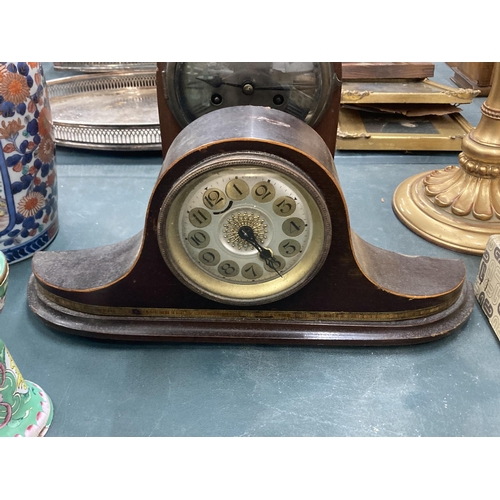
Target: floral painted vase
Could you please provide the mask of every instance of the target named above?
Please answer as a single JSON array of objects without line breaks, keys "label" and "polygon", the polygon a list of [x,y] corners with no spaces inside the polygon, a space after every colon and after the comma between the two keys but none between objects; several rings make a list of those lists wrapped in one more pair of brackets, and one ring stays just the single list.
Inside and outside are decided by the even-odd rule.
[{"label": "floral painted vase", "polygon": [[7,290],[8,282],[9,267],[5,256],[0,252],[0,312],[3,310],[5,302],[6,294]]},{"label": "floral painted vase", "polygon": [[[32,382],[24,380],[12,357],[0,338],[0,437],[41,437],[45,435],[52,421],[53,415],[53,406],[51,400],[40,387]],[[8,280],[8,264],[4,255],[0,251],[0,312],[4,306]]]},{"label": "floral painted vase", "polygon": [[37,250],[44,248],[55,238],[58,230],[57,195],[55,157],[55,146],[52,130],[52,122],[47,87],[41,64],[36,62],[0,62],[0,248],[10,263],[28,258]]}]

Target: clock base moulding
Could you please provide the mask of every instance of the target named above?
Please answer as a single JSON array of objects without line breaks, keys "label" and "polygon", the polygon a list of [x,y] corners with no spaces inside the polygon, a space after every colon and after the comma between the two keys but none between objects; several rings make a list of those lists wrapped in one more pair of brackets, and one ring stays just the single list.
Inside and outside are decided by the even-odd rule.
[{"label": "clock base moulding", "polygon": [[[79,335],[112,340],[334,345],[389,345],[418,343],[438,339],[458,329],[471,314],[474,302],[472,288],[465,278],[465,266],[462,260],[407,256],[375,247],[358,237],[350,228],[346,206],[330,151],[317,132],[301,120],[280,111],[256,106],[238,106],[215,111],[199,118],[182,130],[169,149],[148,206],[144,229],[128,240],[104,247],[74,251],[40,252],[33,257],[33,271],[28,288],[28,302],[33,312],[49,326]],[[210,165],[217,172],[217,159],[229,155],[238,155],[242,152],[280,159],[302,175],[316,187],[324,202],[327,237],[324,241],[324,254],[318,267],[312,266],[291,293],[274,296],[267,285],[262,287],[262,300],[241,301],[231,286],[215,300],[203,290],[206,277],[202,267],[187,280],[182,275],[184,267],[177,268],[166,256],[168,238],[180,238],[169,226],[161,230],[161,221],[169,220],[169,197],[174,196],[177,183],[199,172],[200,165]],[[288,273],[286,265],[283,272],[269,277],[281,286]],[[273,210],[261,204],[257,208],[264,213]],[[304,243],[303,252],[307,253],[311,248]]]},{"label": "clock base moulding", "polygon": [[[440,339],[451,333],[466,321],[475,303],[471,294],[471,285],[467,282],[457,301],[448,308],[437,314],[415,319],[390,321],[373,321],[353,320],[354,315],[341,313],[310,313],[298,314],[292,311],[272,312],[268,311],[228,310],[219,311],[188,309],[165,309],[158,312],[135,309],[130,316],[119,316],[107,315],[111,309],[93,310],[101,314],[83,313],[81,305],[53,299],[40,289],[33,276],[28,285],[28,300],[32,309],[46,325],[71,334],[98,339],[123,341],[225,343],[283,345],[352,345],[367,346],[416,344]],[[345,319],[325,319],[329,316]],[[152,315],[142,316],[143,311]],[[72,307],[63,307],[62,302]]]}]

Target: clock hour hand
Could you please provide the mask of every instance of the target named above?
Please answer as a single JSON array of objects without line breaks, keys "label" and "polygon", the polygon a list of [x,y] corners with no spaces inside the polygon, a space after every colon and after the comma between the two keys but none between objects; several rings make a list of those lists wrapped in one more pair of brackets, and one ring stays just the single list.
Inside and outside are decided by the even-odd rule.
[{"label": "clock hour hand", "polygon": [[259,253],[259,257],[272,269],[281,277],[283,277],[282,275],[276,266],[276,263],[280,264],[273,256],[273,254],[271,250],[260,245],[256,239],[253,229],[249,226],[243,226],[238,229],[238,234],[241,238],[249,243],[256,248]]},{"label": "clock hour hand", "polygon": [[196,79],[201,81],[215,88],[218,88],[225,83],[223,82],[222,78],[218,75],[210,77],[196,77]]}]

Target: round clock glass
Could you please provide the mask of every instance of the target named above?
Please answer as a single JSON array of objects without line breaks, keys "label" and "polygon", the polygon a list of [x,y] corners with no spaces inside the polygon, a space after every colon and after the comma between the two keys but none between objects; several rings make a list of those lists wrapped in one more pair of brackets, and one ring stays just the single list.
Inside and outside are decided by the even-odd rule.
[{"label": "round clock glass", "polygon": [[163,202],[158,223],[158,238],[163,257],[174,274],[189,287],[202,295],[217,301],[232,304],[255,304],[271,302],[287,296],[303,286],[318,272],[327,255],[331,239],[331,223],[326,205],[320,192],[308,177],[289,162],[269,154],[250,152],[240,152],[213,157],[196,165],[175,184]]},{"label": "round clock glass", "polygon": [[185,126],[204,114],[220,108],[241,105],[250,105],[271,107],[291,114],[313,126],[320,120],[329,102],[334,89],[334,74],[330,63],[314,62],[270,62],[266,63],[216,62],[179,62],[167,64],[165,72],[165,86],[170,109],[180,125]]}]

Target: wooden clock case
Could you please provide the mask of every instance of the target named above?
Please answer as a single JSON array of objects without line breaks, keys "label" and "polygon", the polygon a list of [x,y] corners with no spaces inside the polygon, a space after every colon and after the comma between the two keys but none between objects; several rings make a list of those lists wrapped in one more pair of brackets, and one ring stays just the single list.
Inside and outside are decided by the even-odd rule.
[{"label": "wooden clock case", "polygon": [[[33,272],[28,287],[28,302],[33,312],[49,325],[75,334],[104,339],[140,341],[230,342],[245,343],[335,345],[388,345],[417,343],[436,339],[448,334],[467,320],[474,304],[471,285],[465,280],[465,267],[462,261],[406,256],[374,247],[361,239],[350,229],[347,208],[335,169],[331,148],[334,144],[340,97],[340,88],[329,111],[328,127],[316,131],[295,117],[273,109],[251,106],[228,108],[204,115],[174,136],[169,124],[172,117],[161,97],[161,87],[158,91],[162,127],[168,146],[159,177],[150,199],[143,231],[126,241],[100,248],[60,252],[41,251],[33,257]],[[192,166],[209,157],[240,151],[256,151],[281,157],[303,170],[321,191],[326,201],[332,225],[332,240],[325,263],[312,280],[291,295],[271,303],[243,307],[216,302],[197,294],[179,281],[165,263],[158,245],[158,217],[164,199],[175,184]]]},{"label": "wooden clock case", "polygon": [[[341,93],[342,63],[330,63],[333,83],[333,91],[325,113],[315,127],[316,131],[324,141],[333,155],[336,147],[337,130],[340,106]],[[157,65],[157,76],[156,80],[158,96],[158,105],[162,143],[162,149],[163,157],[165,157],[172,142],[182,129],[176,120],[168,104],[168,94],[165,90],[165,80],[164,76],[166,69],[166,63],[160,61]]]}]

